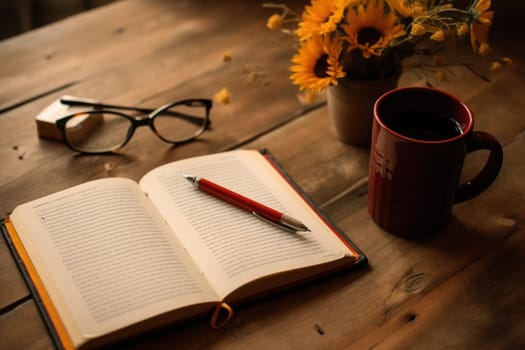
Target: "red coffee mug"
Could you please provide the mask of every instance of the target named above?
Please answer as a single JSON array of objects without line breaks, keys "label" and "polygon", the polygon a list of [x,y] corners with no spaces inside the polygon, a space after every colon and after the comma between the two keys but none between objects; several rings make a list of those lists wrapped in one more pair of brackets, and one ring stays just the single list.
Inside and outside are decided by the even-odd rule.
[{"label": "red coffee mug", "polygon": [[[473,115],[466,104],[450,94],[436,89],[423,87],[409,87],[391,90],[380,97],[374,105],[374,118],[370,158],[368,193],[368,210],[374,221],[382,228],[389,232],[404,236],[417,236],[436,231],[445,224],[450,216],[453,204],[467,200],[477,195],[489,187],[496,178],[501,168],[503,158],[502,147],[493,136],[485,132],[473,131]],[[469,181],[459,184],[460,177],[466,153],[482,149],[490,150],[490,155],[484,167],[479,174]]]}]

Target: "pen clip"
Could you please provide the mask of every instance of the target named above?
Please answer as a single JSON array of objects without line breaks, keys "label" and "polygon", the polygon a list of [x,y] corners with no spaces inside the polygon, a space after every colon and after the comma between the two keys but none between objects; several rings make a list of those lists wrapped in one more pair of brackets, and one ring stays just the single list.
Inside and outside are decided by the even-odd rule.
[{"label": "pen clip", "polygon": [[284,223],[278,223],[270,220],[253,211],[252,210],[252,214],[256,217],[268,223],[285,230],[293,233],[297,233],[297,230],[289,226]]}]

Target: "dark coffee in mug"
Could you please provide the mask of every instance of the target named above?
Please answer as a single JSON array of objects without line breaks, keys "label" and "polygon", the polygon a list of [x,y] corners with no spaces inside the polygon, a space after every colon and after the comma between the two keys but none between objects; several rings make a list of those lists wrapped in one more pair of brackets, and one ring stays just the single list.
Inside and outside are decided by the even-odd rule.
[{"label": "dark coffee in mug", "polygon": [[443,114],[431,112],[406,111],[383,117],[383,121],[386,126],[393,131],[401,135],[414,139],[428,141],[436,141],[450,139],[460,135],[463,133],[461,126],[455,119]]}]

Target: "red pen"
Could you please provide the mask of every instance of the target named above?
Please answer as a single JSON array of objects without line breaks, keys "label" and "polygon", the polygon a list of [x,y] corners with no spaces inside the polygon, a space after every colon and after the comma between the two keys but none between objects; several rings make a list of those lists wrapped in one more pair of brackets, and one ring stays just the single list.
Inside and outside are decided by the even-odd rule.
[{"label": "red pen", "polygon": [[292,232],[304,231],[310,231],[310,229],[298,220],[237,193],[203,178],[189,175],[182,175],[185,178],[200,190],[233,205],[234,205],[251,213],[262,220]]}]

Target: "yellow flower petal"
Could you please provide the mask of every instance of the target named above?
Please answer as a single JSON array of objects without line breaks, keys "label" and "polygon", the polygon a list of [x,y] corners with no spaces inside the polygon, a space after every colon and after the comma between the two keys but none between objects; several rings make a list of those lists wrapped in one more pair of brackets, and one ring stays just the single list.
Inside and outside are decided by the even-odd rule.
[{"label": "yellow flower petal", "polygon": [[412,35],[417,36],[421,36],[425,34],[426,32],[426,30],[424,26],[420,24],[416,23],[415,22],[412,26],[411,33]]},{"label": "yellow flower petal", "polygon": [[214,95],[214,99],[217,103],[224,104],[229,104],[231,101],[231,95],[229,91],[225,86],[223,89],[222,89]]},{"label": "yellow flower petal", "polygon": [[225,51],[223,54],[222,61],[225,62],[230,62],[232,61],[232,57],[229,51]]},{"label": "yellow flower petal", "polygon": [[482,43],[479,47],[478,52],[481,56],[488,54],[491,50],[490,46],[486,43]]},{"label": "yellow flower petal", "polygon": [[437,30],[437,31],[433,33],[430,37],[430,39],[437,42],[441,42],[445,40],[445,35],[443,31],[441,30]]},{"label": "yellow flower petal", "polygon": [[457,34],[460,38],[461,37],[465,36],[468,32],[469,28],[467,24],[465,23],[459,23],[457,27]]},{"label": "yellow flower petal", "polygon": [[317,101],[319,97],[319,92],[315,90],[309,89],[305,89],[298,93],[298,97],[300,102],[305,105],[307,105],[313,103]]},{"label": "yellow flower petal", "polygon": [[281,15],[278,14],[274,14],[268,18],[267,24],[267,28],[268,28],[272,30],[277,30],[281,28],[282,24],[282,19]]},{"label": "yellow flower petal", "polygon": [[490,67],[490,71],[493,72],[499,71],[501,68],[501,64],[498,62],[492,62]]}]

